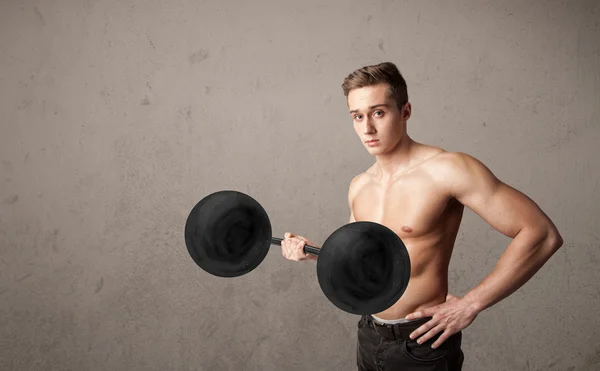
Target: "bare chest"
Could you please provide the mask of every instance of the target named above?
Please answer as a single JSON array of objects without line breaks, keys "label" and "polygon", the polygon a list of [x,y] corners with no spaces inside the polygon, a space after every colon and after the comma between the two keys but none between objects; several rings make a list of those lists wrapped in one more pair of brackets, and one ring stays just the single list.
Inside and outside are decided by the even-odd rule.
[{"label": "bare chest", "polygon": [[370,221],[382,224],[391,229],[403,239],[409,239],[428,236],[443,230],[447,220],[452,210],[449,206],[451,198],[433,183],[417,179],[403,182],[398,182],[388,186],[372,183],[367,184],[360,189],[353,201],[352,207],[356,221]]}]

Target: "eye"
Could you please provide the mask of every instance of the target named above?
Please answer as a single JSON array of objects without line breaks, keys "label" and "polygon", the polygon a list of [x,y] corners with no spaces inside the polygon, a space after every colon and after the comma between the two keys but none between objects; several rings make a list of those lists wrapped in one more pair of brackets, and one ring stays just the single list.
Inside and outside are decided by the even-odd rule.
[{"label": "eye", "polygon": [[356,120],[360,120],[361,115],[355,115],[354,118]]},{"label": "eye", "polygon": [[375,111],[375,115],[379,114],[379,116],[382,116],[383,115],[383,111],[378,110],[380,111]]}]

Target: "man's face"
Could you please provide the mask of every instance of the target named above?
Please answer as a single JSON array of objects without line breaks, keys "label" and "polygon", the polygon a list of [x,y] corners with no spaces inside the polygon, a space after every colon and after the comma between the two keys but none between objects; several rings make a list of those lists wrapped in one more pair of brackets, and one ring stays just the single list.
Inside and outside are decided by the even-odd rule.
[{"label": "man's face", "polygon": [[410,114],[410,103],[405,104],[401,113],[393,99],[389,97],[389,89],[387,84],[380,84],[351,90],[348,95],[348,105],[356,133],[369,153],[373,155],[378,155],[394,149],[402,138],[405,132],[406,121]]}]

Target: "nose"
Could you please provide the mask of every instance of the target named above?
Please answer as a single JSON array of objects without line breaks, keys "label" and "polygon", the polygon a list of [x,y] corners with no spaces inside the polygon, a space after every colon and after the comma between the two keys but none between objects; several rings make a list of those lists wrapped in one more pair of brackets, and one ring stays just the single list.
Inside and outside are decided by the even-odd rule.
[{"label": "nose", "polygon": [[367,135],[374,134],[375,132],[375,128],[371,119],[370,118],[366,118],[368,119],[365,119],[365,125],[363,129],[363,134]]}]

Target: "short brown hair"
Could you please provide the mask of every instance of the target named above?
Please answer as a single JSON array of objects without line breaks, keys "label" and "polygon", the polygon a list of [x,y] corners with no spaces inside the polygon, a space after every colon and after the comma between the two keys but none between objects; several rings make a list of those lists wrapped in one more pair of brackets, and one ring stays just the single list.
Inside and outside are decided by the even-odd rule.
[{"label": "short brown hair", "polygon": [[382,83],[388,83],[390,90],[390,97],[394,99],[399,109],[408,101],[407,85],[405,80],[395,64],[389,62],[386,62],[375,65],[364,66],[349,74],[344,80],[342,87],[346,98],[351,90]]}]

